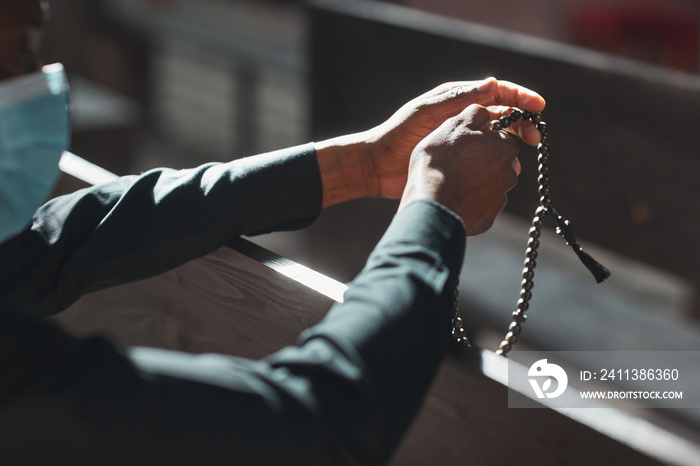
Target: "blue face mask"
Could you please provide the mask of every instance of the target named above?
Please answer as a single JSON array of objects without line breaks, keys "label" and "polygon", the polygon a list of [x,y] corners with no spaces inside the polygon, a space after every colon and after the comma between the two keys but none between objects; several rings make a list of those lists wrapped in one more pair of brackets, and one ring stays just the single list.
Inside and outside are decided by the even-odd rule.
[{"label": "blue face mask", "polygon": [[68,86],[62,64],[46,65],[40,72],[0,83],[0,243],[13,236],[29,224],[36,209],[45,202],[52,191],[59,175],[58,162],[63,151],[69,147],[69,126],[67,92]]}]

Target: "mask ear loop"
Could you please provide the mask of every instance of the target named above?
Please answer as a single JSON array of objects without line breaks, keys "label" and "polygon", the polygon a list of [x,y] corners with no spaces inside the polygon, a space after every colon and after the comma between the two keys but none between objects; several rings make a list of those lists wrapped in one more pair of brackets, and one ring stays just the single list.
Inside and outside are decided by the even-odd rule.
[{"label": "mask ear loop", "polygon": [[[593,275],[597,283],[601,283],[611,275],[610,271],[584,251],[578,243],[573,233],[571,223],[560,215],[553,207],[550,196],[549,159],[549,138],[547,132],[547,124],[541,120],[541,114],[514,109],[511,113],[491,122],[493,130],[502,130],[522,118],[531,121],[536,127],[540,133],[541,139],[537,147],[539,164],[538,171],[538,191],[540,195],[539,204],[532,221],[525,257],[520,293],[508,332],[495,353],[505,357],[515,344],[522,329],[522,324],[528,319],[525,313],[529,308],[529,302],[532,297],[532,290],[534,286],[534,271],[538,254],[539,241],[543,224],[543,217],[548,215],[556,221],[556,233],[564,238],[566,242],[573,250],[584,265]],[[456,290],[455,298],[452,335],[459,342],[469,343],[464,335],[464,331],[458,309],[457,294]]]}]

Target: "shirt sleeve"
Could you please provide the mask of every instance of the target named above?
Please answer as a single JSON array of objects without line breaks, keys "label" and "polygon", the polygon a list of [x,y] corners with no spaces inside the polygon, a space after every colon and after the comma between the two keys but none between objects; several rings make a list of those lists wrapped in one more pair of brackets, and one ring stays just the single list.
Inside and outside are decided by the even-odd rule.
[{"label": "shirt sleeve", "polygon": [[305,332],[296,344],[257,362],[223,355],[195,355],[145,348],[134,348],[127,359],[102,339],[77,340],[62,333],[47,322],[18,322],[0,313],[0,409],[0,449],[6,457],[41,464],[41,459],[71,457],[71,464],[127,464],[366,465],[385,464],[414,417],[447,349],[454,288],[464,253],[464,228],[458,217],[435,203],[415,202],[398,214],[362,271],[347,291],[344,303],[336,305],[321,323]]},{"label": "shirt sleeve", "polygon": [[5,294],[37,315],[51,315],[70,305],[84,293],[152,276],[214,251],[239,235],[300,228],[311,224],[320,212],[322,204],[321,180],[313,143],[302,146],[250,157],[223,164],[214,163],[187,170],[156,169],[137,176],[126,176],[111,182],[54,199],[35,212],[32,226],[0,246],[0,294]]},{"label": "shirt sleeve", "polygon": [[[301,341],[309,343],[321,340],[344,354],[346,358],[359,360],[356,366],[365,365],[367,388],[372,394],[372,400],[379,408],[379,414],[366,429],[379,444],[368,443],[371,458],[380,458],[393,450],[416,414],[445,353],[451,337],[450,327],[454,306],[454,293],[466,246],[464,225],[457,215],[437,203],[420,201],[409,205],[395,218],[363,269],[345,294],[343,303],[335,306],[324,321],[301,336]],[[342,416],[335,421],[342,426]]]}]

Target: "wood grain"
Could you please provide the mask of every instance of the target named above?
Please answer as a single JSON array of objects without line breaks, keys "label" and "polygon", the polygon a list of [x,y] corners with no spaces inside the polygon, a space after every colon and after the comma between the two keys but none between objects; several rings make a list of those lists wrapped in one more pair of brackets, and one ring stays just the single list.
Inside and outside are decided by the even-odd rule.
[{"label": "wood grain", "polygon": [[320,320],[330,307],[332,300],[230,248],[225,247],[206,257],[190,262],[167,273],[145,280],[86,295],[70,308],[55,317],[56,321],[75,334],[101,333],[108,336],[122,346],[149,346],[197,353],[214,352],[252,358],[260,358],[286,345],[293,344],[300,333]]}]

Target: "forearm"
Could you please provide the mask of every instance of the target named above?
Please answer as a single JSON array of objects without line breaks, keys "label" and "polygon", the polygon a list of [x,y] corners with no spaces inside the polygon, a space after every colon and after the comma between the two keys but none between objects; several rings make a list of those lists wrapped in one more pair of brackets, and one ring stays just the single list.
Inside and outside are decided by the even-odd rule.
[{"label": "forearm", "polygon": [[108,184],[80,191],[51,201],[37,211],[32,227],[0,246],[0,291],[42,315],[57,312],[86,292],[154,275],[211,252],[239,235],[307,226],[317,217],[321,207],[321,184],[315,154],[311,145],[299,148],[242,159],[226,164],[210,164],[191,170],[155,170],[140,176],[125,177]]},{"label": "forearm", "polygon": [[434,203],[416,202],[395,217],[394,221],[368,261],[367,265],[346,292],[344,303],[335,306],[323,322],[306,333],[301,340],[327,339],[360,359],[368,385],[373,391],[374,400],[381,412],[375,421],[373,435],[384,452],[375,454],[389,454],[398,442],[415,415],[444,356],[450,337],[450,323],[454,299],[454,289],[463,259],[465,244],[464,228],[461,222],[453,213]]},{"label": "forearm", "polygon": [[275,369],[264,363],[220,355],[197,355],[143,348],[133,350],[131,361],[102,338],[78,339],[65,333],[48,320],[34,322],[24,313],[13,313],[0,303],[0,404],[3,414],[0,418],[0,450],[9,464],[69,464],[190,465],[194,464],[223,465],[233,461],[248,465],[308,465],[353,464],[352,455],[344,450],[336,432],[331,431],[314,405],[314,392],[303,388],[330,384],[340,390],[328,371],[309,380],[292,374],[285,368]]},{"label": "forearm", "polygon": [[[195,355],[152,349],[133,349],[130,354],[134,366],[102,339],[77,340],[45,321],[33,323],[19,314],[0,312],[0,362],[5,374],[0,380],[0,402],[11,415],[0,418],[0,447],[9,457],[28,458],[29,451],[39,464],[48,456],[59,462],[67,452],[79,452],[85,463],[106,462],[137,464],[190,464],[194,461],[225,465],[233,455],[244,464],[297,464],[314,465],[343,464],[384,465],[415,415],[445,353],[448,342],[452,292],[464,250],[464,231],[457,217],[438,206],[420,202],[406,208],[395,221],[346,295],[345,303],[336,306],[322,323],[302,336],[298,346],[289,347],[259,362],[219,355]],[[52,441],[40,449],[27,450],[38,437]]]}]

